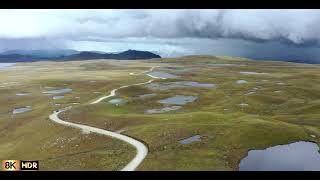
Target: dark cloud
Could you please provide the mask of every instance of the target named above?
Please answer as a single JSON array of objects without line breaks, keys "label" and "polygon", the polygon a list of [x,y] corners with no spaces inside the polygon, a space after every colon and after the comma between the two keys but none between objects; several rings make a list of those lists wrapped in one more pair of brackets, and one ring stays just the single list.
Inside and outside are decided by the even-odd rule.
[{"label": "dark cloud", "polygon": [[0,38],[0,51],[13,50],[29,50],[48,49],[62,49],[66,48],[64,40],[51,39],[45,38]]},{"label": "dark cloud", "polygon": [[[48,10],[44,12],[39,10],[18,10],[16,11],[6,11],[0,12],[0,20],[2,20],[3,25],[0,31],[0,37],[5,38],[15,37],[26,38],[31,37],[33,38],[44,37],[82,38],[86,36],[106,37],[111,38],[144,37],[163,38],[179,38],[183,37],[204,38],[230,38],[263,41],[283,39],[296,44],[301,44],[319,41],[320,25],[320,11],[316,10]],[[23,25],[30,25],[28,28],[21,31]]]},{"label": "dark cloud", "polygon": [[[198,54],[205,53],[229,55],[244,55],[254,57],[273,58],[301,58],[314,59],[318,57],[318,51],[320,36],[320,11],[316,10],[245,10],[240,10],[0,10],[0,21],[3,25],[0,29],[0,50],[7,49],[68,48],[71,41],[72,48],[79,48],[81,43],[87,45],[81,45],[82,48],[96,48],[117,51],[128,47],[159,52],[167,56],[184,55],[190,53]],[[107,45],[115,45],[117,48],[108,47],[102,48]]]}]

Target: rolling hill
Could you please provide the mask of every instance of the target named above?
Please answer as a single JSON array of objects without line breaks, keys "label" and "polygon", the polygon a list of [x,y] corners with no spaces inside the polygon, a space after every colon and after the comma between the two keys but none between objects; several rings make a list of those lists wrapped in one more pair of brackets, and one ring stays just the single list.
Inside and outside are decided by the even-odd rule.
[{"label": "rolling hill", "polygon": [[104,59],[127,60],[146,59],[161,58],[159,55],[146,51],[128,50],[123,52],[117,53],[107,53],[87,51],[64,50],[56,51],[44,51],[40,50],[28,51],[12,50],[14,51],[7,51],[0,54],[0,62],[23,62],[46,61],[58,61],[81,60]]}]

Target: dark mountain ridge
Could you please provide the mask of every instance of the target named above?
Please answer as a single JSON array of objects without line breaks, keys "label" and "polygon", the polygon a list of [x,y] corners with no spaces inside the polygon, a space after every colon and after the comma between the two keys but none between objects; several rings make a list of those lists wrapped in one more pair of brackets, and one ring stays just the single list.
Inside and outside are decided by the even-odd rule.
[{"label": "dark mountain ridge", "polygon": [[[39,51],[21,51],[15,50],[17,51],[7,51],[3,53],[0,53],[0,62],[23,62],[46,61],[48,60],[53,61],[61,61],[78,60],[82,60],[105,59],[128,60],[149,59],[158,58],[162,58],[159,55],[146,51],[128,50],[123,52],[117,53],[106,53],[87,51],[77,51],[79,52],[73,51],[65,52],[64,53],[66,54],[58,55],[52,55],[55,53],[48,53],[50,52],[43,53],[39,53]],[[33,52],[38,52],[36,53],[31,53]]]}]

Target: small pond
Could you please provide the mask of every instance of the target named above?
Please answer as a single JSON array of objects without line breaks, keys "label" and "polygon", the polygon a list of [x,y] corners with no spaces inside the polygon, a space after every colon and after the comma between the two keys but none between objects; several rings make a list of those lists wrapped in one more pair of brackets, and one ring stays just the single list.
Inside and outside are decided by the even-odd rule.
[{"label": "small pond", "polygon": [[16,96],[27,96],[31,94],[32,93],[16,93]]},{"label": "small pond", "polygon": [[147,88],[154,90],[166,90],[174,88],[208,88],[212,88],[216,87],[216,84],[208,83],[200,83],[193,81],[180,81],[176,82],[171,82],[165,83],[159,84],[161,83],[151,83],[146,85]]},{"label": "small pond", "polygon": [[273,146],[263,150],[250,150],[245,158],[242,159],[239,165],[239,170],[242,171],[320,171],[320,156],[319,147],[317,144],[310,142],[301,141],[289,144]]},{"label": "small pond", "polygon": [[196,141],[201,141],[201,136],[199,135],[194,135],[196,136],[192,136],[190,137],[179,141],[180,144],[189,144]]},{"label": "small pond", "polygon": [[65,97],[63,96],[54,96],[51,98],[55,100],[59,99],[63,99]]},{"label": "small pond", "polygon": [[148,75],[154,76],[154,77],[167,79],[170,78],[178,78],[178,76],[164,72],[157,71],[153,71],[153,72],[148,73]]},{"label": "small pond", "polygon": [[264,75],[269,73],[267,73],[253,72],[249,71],[241,71],[240,74],[251,75]]},{"label": "small pond", "polygon": [[12,66],[16,64],[17,63],[0,63],[0,69],[4,69]]},{"label": "small pond", "polygon": [[149,93],[151,94],[145,94],[137,96],[140,98],[145,98],[152,97],[158,95],[155,93]]},{"label": "small pond", "polygon": [[244,84],[248,82],[245,80],[237,80],[236,83],[239,84]]},{"label": "small pond", "polygon": [[194,69],[192,68],[184,68],[170,67],[162,67],[161,70],[168,71],[176,73],[179,73],[190,72]]},{"label": "small pond", "polygon": [[128,101],[127,100],[119,98],[115,98],[117,99],[113,99],[109,101],[108,102],[112,104],[119,105],[124,104]]},{"label": "small pond", "polygon": [[27,112],[32,110],[30,106],[25,106],[27,107],[15,108],[12,113],[15,114],[17,114]]},{"label": "small pond", "polygon": [[64,88],[62,89],[58,89],[46,91],[42,92],[45,94],[62,94],[72,92],[72,89],[70,88]]},{"label": "small pond", "polygon": [[219,63],[221,64],[217,63],[208,63],[207,65],[211,66],[220,67],[229,67],[233,66],[236,67],[245,66],[247,65],[241,64],[223,64]]},{"label": "small pond", "polygon": [[255,94],[257,92],[251,91],[247,93],[244,95],[248,95]]},{"label": "small pond", "polygon": [[157,101],[160,103],[165,104],[183,105],[194,101],[199,97],[193,96],[187,96],[181,95],[177,95],[175,96],[161,100]]},{"label": "small pond", "polygon": [[168,107],[165,107],[157,109],[150,109],[146,110],[146,113],[151,113],[149,114],[158,113],[163,113],[171,111],[177,110],[181,108],[181,106],[172,106]]}]

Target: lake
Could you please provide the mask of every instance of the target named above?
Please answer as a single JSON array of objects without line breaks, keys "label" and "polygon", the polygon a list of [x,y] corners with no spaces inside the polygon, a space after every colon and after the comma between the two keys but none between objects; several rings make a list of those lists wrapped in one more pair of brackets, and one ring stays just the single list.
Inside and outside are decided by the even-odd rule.
[{"label": "lake", "polygon": [[180,105],[184,105],[188,103],[190,103],[196,100],[199,97],[193,96],[187,96],[181,95],[177,95],[175,96],[161,100],[158,101],[159,103],[166,104]]},{"label": "lake", "polygon": [[317,144],[310,142],[301,141],[293,143],[284,145],[279,145],[271,147],[261,150],[250,150],[245,158],[242,159],[239,165],[239,170],[242,171],[320,171],[320,158],[319,147]]},{"label": "lake", "polygon": [[3,69],[7,68],[16,64],[17,63],[0,63],[0,70]]}]

